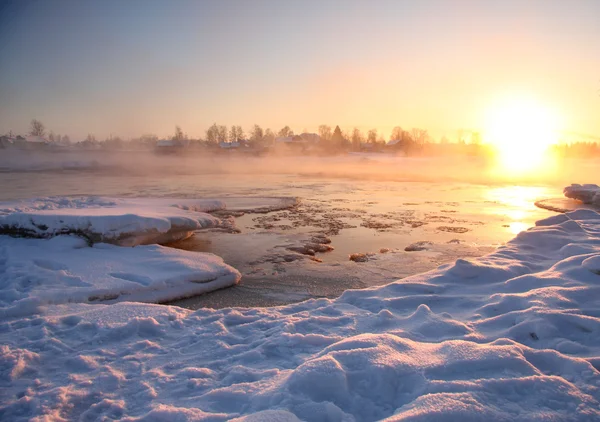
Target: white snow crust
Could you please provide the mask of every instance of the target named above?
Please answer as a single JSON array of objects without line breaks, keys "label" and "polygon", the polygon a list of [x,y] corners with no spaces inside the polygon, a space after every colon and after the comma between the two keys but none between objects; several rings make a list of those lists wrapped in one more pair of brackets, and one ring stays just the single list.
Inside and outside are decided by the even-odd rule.
[{"label": "white snow crust", "polygon": [[564,188],[564,193],[566,197],[579,200],[586,204],[600,206],[600,187],[595,184],[571,184],[573,185]]},{"label": "white snow crust", "polygon": [[22,236],[47,238],[63,234],[75,233],[84,236],[93,242],[104,242],[113,243],[123,246],[133,246],[142,244],[167,243],[183,239],[192,235],[194,231],[219,226],[220,220],[206,213],[223,209],[236,210],[256,209],[260,212],[288,207],[296,202],[296,198],[228,198],[226,202],[216,199],[162,198],[106,198],[105,197],[53,197],[0,203],[0,232],[17,234]]},{"label": "white snow crust", "polygon": [[220,257],[207,253],[190,252],[156,245],[140,246],[129,248],[100,243],[90,247],[84,239],[73,236],[60,236],[49,239],[18,239],[0,235],[0,317],[25,316],[40,310],[40,306],[73,302],[94,303],[112,303],[120,301],[132,301],[156,303],[197,295],[236,284],[242,278],[238,271],[224,263]]},{"label": "white snow crust", "polygon": [[[50,420],[205,421],[243,420],[248,421],[375,421],[600,421],[600,214],[589,210],[580,210],[544,219],[490,255],[472,260],[461,259],[430,272],[410,277],[379,288],[346,291],[338,300],[317,299],[282,307],[189,311],[174,307],[123,302],[110,305],[75,303],[46,306],[25,317],[6,316],[0,320],[0,419],[14,421],[46,418]],[[19,267],[17,259],[5,253],[0,260],[1,283],[11,279],[5,275]],[[8,296],[3,294],[3,310],[15,305]],[[20,285],[37,280],[24,276]]]}]

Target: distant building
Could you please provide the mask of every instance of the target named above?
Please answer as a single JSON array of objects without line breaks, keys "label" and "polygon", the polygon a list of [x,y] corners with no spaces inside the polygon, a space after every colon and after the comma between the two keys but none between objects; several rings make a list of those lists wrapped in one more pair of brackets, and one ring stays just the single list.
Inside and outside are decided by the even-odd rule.
[{"label": "distant building", "polygon": [[236,149],[240,148],[241,144],[242,143],[238,141],[235,141],[231,142],[221,142],[219,143],[219,147],[222,149]]},{"label": "distant building", "polygon": [[155,152],[161,154],[170,154],[182,152],[185,147],[184,143],[180,141],[176,140],[160,140],[156,142]]},{"label": "distant building", "polygon": [[319,135],[315,133],[303,133],[299,135],[302,139],[310,143],[316,144],[320,142],[321,139]]},{"label": "distant building", "polygon": [[50,146],[50,142],[46,139],[42,137],[38,136],[28,136],[24,137],[18,136],[15,138],[4,137],[7,138],[1,143],[7,147],[13,147],[17,149],[34,150],[45,149]]}]

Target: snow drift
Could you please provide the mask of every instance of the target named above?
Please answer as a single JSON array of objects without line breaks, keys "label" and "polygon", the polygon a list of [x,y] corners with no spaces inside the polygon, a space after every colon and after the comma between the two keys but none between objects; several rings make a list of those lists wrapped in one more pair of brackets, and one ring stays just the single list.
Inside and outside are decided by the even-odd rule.
[{"label": "snow drift", "polygon": [[579,200],[585,204],[589,204],[597,206],[600,206],[600,187],[595,184],[571,184],[573,185],[564,188],[564,193],[566,197]]},{"label": "snow drift", "polygon": [[[115,419],[130,420],[256,420],[367,421],[381,419],[399,421],[504,421],[600,421],[600,214],[586,209],[546,218],[490,255],[477,259],[456,261],[428,273],[410,277],[376,289],[348,291],[336,300],[319,299],[277,308],[188,311],[174,307],[128,303],[109,305],[65,304],[50,306],[24,318],[5,317],[0,324],[0,419],[25,420],[35,417],[90,420]],[[7,274],[12,258],[0,258],[0,272]],[[11,299],[4,296],[2,307],[11,307]]]},{"label": "snow drift", "polygon": [[92,197],[53,197],[31,200],[6,202],[0,203],[0,234],[26,237],[47,238],[64,234],[75,234],[86,238],[91,243],[103,242],[117,244],[123,246],[134,246],[142,244],[164,244],[190,237],[195,230],[217,227],[221,220],[206,213],[226,209],[236,211],[256,210],[262,212],[290,207],[297,202],[296,198],[227,198],[227,204],[224,200],[212,199],[169,198],[114,198]]},{"label": "snow drift", "polygon": [[120,301],[132,301],[156,303],[197,295],[236,284],[242,278],[238,271],[224,263],[222,259],[212,254],[185,251],[154,245],[127,248],[100,243],[90,247],[84,239],[73,236],[60,236],[49,239],[17,239],[0,235],[0,316],[24,316],[38,311],[41,305],[75,302],[94,303],[112,303]]}]

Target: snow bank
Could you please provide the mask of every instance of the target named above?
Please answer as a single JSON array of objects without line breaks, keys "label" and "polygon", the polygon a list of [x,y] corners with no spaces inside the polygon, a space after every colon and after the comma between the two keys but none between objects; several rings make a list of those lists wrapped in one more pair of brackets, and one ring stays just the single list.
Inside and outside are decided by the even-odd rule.
[{"label": "snow bank", "polygon": [[230,286],[237,283],[241,277],[238,271],[223,263],[222,259],[212,254],[183,251],[154,245],[129,248],[100,243],[90,248],[84,239],[73,236],[60,236],[49,239],[17,239],[0,235],[0,317],[23,316],[38,312],[41,305],[75,302],[100,303],[124,301],[161,302],[195,295]]},{"label": "snow bank", "polygon": [[[0,419],[24,421],[39,415],[57,419],[190,420],[257,420],[366,421],[384,419],[398,421],[465,421],[494,420],[517,421],[600,421],[600,215],[587,209],[544,219],[487,257],[464,260],[378,288],[348,291],[336,300],[319,299],[278,308],[187,311],[173,307],[127,303],[108,305],[69,304],[49,307],[44,313],[26,318],[0,318]],[[12,259],[2,258],[5,269]]]},{"label": "snow bank", "polygon": [[129,198],[125,199],[94,197],[57,197],[32,200],[0,203],[0,234],[13,234],[30,237],[46,238],[62,234],[74,233],[86,237],[92,242],[108,242],[126,246],[155,243],[165,243],[189,237],[195,230],[218,226],[219,220],[205,212],[225,208],[225,203],[215,200],[169,199],[147,199]]},{"label": "snow bank", "polygon": [[226,209],[235,211],[252,210],[263,212],[291,207],[298,201],[294,198],[226,198],[226,202],[218,199],[159,198],[114,198],[92,197],[54,197],[31,200],[0,203],[0,234],[6,234],[29,237],[47,238],[62,234],[75,234],[86,237],[92,243],[101,242],[114,243],[123,246],[133,246],[142,244],[167,243],[187,238],[196,230],[218,226],[221,220],[206,213]]},{"label": "snow bank", "polygon": [[600,206],[600,187],[595,184],[571,184],[573,185],[564,188],[564,193],[566,197],[579,200],[586,204]]}]

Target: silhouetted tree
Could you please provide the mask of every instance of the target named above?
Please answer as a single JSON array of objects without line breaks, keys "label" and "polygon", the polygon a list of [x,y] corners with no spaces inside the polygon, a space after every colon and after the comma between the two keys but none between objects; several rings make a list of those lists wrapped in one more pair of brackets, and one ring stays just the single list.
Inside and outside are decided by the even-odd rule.
[{"label": "silhouetted tree", "polygon": [[180,126],[176,126],[174,135],[172,139],[176,141],[183,141],[185,137]]},{"label": "silhouetted tree", "polygon": [[228,135],[227,127],[224,125],[220,125],[219,124],[217,133],[219,142],[226,142],[227,140],[227,133]]},{"label": "silhouetted tree", "polygon": [[360,150],[361,144],[364,140],[364,136],[361,131],[357,128],[354,128],[352,132],[351,139],[352,146],[353,150],[357,151]]},{"label": "silhouetted tree", "polygon": [[112,136],[112,133],[109,138],[105,139],[103,146],[103,148],[108,149],[119,149],[123,147],[124,146],[124,142],[120,137],[116,136]]},{"label": "silhouetted tree", "polygon": [[258,125],[256,123],[251,130],[250,137],[250,141],[252,145],[259,145],[263,143],[264,133],[263,129]]},{"label": "silhouetted tree", "polygon": [[427,130],[425,130],[417,128],[413,128],[411,132],[411,136],[413,141],[417,144],[419,145],[423,145],[428,142],[429,136]]},{"label": "silhouetted tree", "polygon": [[329,144],[330,141],[332,136],[331,127],[327,125],[320,125],[318,129],[318,133],[320,137],[321,142],[325,145]]},{"label": "silhouetted tree", "polygon": [[268,127],[265,131],[263,138],[263,142],[267,145],[271,145],[274,141],[275,139],[275,135],[273,131],[269,128]]},{"label": "silhouetted tree", "polygon": [[278,132],[278,136],[283,137],[290,137],[294,135],[294,133],[289,126],[285,125],[287,126],[284,127]]},{"label": "silhouetted tree", "polygon": [[397,140],[401,140],[403,131],[401,127],[399,126],[395,126],[397,127],[394,127],[390,135],[390,136],[389,140],[392,141]]},{"label": "silhouetted tree", "polygon": [[339,126],[336,126],[331,138],[331,144],[332,148],[336,149],[341,148],[345,145],[345,140],[342,134],[341,130]]},{"label": "silhouetted tree", "polygon": [[230,130],[229,135],[229,141],[233,142],[238,141],[244,139],[244,133],[242,127],[233,125]]},{"label": "silhouetted tree", "polygon": [[219,128],[215,122],[214,124],[207,129],[206,134],[206,140],[208,143],[215,144],[219,142]]},{"label": "silhouetted tree", "polygon": [[29,134],[33,136],[36,136],[43,137],[45,132],[45,127],[42,122],[36,119],[32,119],[30,125],[30,130]]},{"label": "silhouetted tree", "polygon": [[372,129],[368,131],[367,140],[368,143],[375,144],[377,140],[377,131],[376,129]]}]

